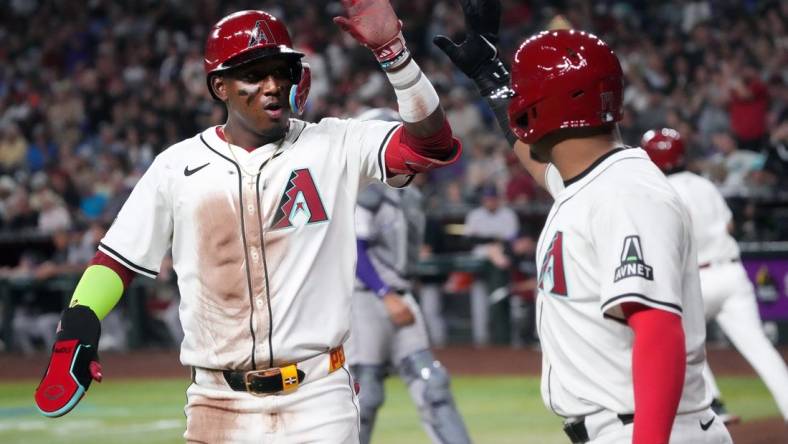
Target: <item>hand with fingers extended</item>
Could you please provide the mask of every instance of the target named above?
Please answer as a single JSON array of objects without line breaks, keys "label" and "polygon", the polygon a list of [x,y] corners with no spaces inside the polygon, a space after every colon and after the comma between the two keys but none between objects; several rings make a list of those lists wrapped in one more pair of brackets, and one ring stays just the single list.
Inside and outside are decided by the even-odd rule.
[{"label": "hand with fingers extended", "polygon": [[461,42],[454,42],[449,37],[441,35],[435,36],[432,42],[445,53],[459,69],[475,82],[484,96],[509,83],[509,75],[508,71],[498,55],[498,51],[495,45],[498,40],[501,7],[499,0],[462,0],[461,3],[465,17],[466,29],[466,38]]},{"label": "hand with fingers extended", "polygon": [[342,4],[347,12],[347,17],[338,16],[333,19],[336,24],[360,43],[370,49],[374,54],[378,61],[385,70],[393,70],[402,65],[409,59],[410,55],[407,49],[401,32],[402,24],[391,6],[389,0],[342,0]]},{"label": "hand with fingers extended", "polygon": [[98,361],[97,348],[101,329],[100,322],[93,310],[80,304],[67,309],[62,315],[49,363],[45,374],[35,392],[35,401],[40,412],[49,417],[59,417],[71,411],[84,395],[93,380],[102,381],[101,367]]}]

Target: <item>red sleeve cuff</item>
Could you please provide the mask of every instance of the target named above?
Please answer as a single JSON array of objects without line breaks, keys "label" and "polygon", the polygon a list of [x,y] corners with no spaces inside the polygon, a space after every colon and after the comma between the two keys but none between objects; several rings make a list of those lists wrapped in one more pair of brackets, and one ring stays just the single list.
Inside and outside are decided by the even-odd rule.
[{"label": "red sleeve cuff", "polygon": [[136,273],[123,265],[108,255],[99,250],[98,250],[88,265],[88,266],[95,265],[102,265],[112,269],[121,279],[125,290],[133,279]]}]

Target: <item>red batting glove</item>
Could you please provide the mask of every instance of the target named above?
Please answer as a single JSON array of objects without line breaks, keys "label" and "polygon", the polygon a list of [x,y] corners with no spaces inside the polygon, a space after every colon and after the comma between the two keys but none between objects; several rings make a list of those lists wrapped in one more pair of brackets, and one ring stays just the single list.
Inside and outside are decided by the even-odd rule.
[{"label": "red batting glove", "polygon": [[343,5],[347,11],[348,17],[338,16],[333,19],[336,24],[360,43],[373,51],[376,58],[384,70],[395,70],[403,65],[411,58],[407,49],[401,32],[402,24],[393,10],[388,0],[342,0]]}]

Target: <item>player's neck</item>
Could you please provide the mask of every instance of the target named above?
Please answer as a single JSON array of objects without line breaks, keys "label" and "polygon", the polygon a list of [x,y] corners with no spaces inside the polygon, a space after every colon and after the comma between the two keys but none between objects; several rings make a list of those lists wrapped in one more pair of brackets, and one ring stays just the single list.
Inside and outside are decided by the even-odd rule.
[{"label": "player's neck", "polygon": [[228,121],[223,128],[223,133],[227,142],[237,146],[243,147],[248,151],[267,144],[274,143],[285,137],[288,129],[281,129],[277,128],[266,132],[260,133],[252,131],[240,125],[236,124],[232,121]]},{"label": "player's neck", "polygon": [[598,159],[606,153],[620,146],[612,136],[606,134],[583,138],[576,138],[564,140],[558,143],[552,148],[551,155],[551,162],[558,170],[563,180],[572,179],[586,170]]}]

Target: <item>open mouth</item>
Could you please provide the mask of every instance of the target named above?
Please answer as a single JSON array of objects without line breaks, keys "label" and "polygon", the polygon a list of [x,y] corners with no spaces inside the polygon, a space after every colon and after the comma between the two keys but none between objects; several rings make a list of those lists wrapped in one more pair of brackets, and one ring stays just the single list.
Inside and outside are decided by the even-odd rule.
[{"label": "open mouth", "polygon": [[264,106],[264,110],[268,113],[270,117],[274,118],[278,118],[282,116],[283,112],[283,108],[281,104],[277,103],[271,103]]}]

